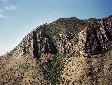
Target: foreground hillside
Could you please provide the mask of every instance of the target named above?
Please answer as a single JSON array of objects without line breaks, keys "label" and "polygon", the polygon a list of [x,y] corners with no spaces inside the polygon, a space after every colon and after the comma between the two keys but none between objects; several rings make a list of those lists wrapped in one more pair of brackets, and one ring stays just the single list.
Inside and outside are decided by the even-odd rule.
[{"label": "foreground hillside", "polygon": [[112,16],[110,16],[105,18],[99,19],[91,18],[87,20],[81,20],[74,17],[70,18],[61,18],[51,23],[42,25],[38,27],[35,28],[32,32],[28,33],[18,45],[10,52],[0,57],[0,85],[112,85]]}]

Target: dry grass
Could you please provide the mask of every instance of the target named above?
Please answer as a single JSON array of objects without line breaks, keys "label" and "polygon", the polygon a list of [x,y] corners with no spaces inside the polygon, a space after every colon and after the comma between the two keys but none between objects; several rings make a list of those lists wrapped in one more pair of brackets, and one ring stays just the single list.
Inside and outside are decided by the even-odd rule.
[{"label": "dry grass", "polygon": [[38,64],[36,64],[36,60],[33,58],[27,55],[23,56],[13,55],[15,56],[11,55],[13,56],[10,56],[7,60],[6,57],[2,58],[2,60],[0,62],[0,85],[45,85],[47,83],[45,79],[44,81],[44,77],[43,74],[40,69]]},{"label": "dry grass", "polygon": [[75,57],[65,58],[63,62],[65,63],[64,65],[64,69],[61,76],[61,80],[62,84],[60,85],[112,85],[112,52],[108,52],[108,53],[92,56],[92,58],[86,58],[82,56],[80,57]]}]

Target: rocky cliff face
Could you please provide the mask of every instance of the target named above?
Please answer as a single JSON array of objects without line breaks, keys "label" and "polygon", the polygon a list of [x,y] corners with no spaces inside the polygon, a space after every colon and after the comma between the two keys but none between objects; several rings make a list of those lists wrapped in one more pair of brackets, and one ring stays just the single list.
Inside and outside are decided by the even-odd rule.
[{"label": "rocky cliff face", "polygon": [[10,52],[1,57],[0,58],[0,84],[3,85],[27,85],[50,85],[50,84],[54,85],[58,84],[63,85],[112,85],[112,51],[111,53],[112,47],[112,16],[109,16],[109,17],[101,19],[95,19],[81,20],[73,17],[71,18],[61,18],[49,24],[45,24],[38,27],[31,32],[26,36],[23,39],[19,44],[18,46],[17,46]]},{"label": "rocky cliff face", "polygon": [[96,55],[102,52],[103,52],[107,51],[112,50],[112,27],[111,23],[112,19],[111,17],[106,19],[95,21],[91,24],[92,25],[88,27],[83,30],[79,33],[79,45],[81,50],[80,51],[81,55],[82,54],[86,53],[87,55],[90,54],[90,55],[94,54],[92,55],[96,54]]}]

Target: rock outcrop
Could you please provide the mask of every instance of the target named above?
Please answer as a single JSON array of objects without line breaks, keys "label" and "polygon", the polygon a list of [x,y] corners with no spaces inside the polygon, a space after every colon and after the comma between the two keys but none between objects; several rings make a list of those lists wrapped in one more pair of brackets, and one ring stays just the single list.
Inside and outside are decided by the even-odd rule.
[{"label": "rock outcrop", "polygon": [[112,21],[111,16],[110,18],[99,20],[101,21],[96,21],[92,22],[91,26],[86,27],[86,28],[79,33],[79,40],[80,54],[84,55],[82,54],[84,54],[88,56],[91,55],[96,55],[100,53],[104,53],[106,51],[112,50],[112,27],[111,23],[112,25]]}]

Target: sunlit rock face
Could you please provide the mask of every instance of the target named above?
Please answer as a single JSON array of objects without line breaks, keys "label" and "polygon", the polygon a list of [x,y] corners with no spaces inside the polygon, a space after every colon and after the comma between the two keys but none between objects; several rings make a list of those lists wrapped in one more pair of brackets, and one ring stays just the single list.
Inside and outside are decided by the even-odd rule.
[{"label": "sunlit rock face", "polygon": [[111,26],[112,21],[111,18],[106,18],[108,19],[103,19],[99,21],[94,21],[94,23],[90,26],[86,28],[79,33],[79,42],[80,50],[80,54],[86,54],[84,55],[88,54],[93,55],[97,54],[96,55],[103,52],[107,51],[112,50],[112,24]]}]

